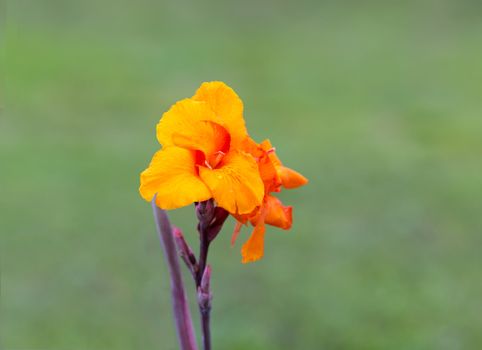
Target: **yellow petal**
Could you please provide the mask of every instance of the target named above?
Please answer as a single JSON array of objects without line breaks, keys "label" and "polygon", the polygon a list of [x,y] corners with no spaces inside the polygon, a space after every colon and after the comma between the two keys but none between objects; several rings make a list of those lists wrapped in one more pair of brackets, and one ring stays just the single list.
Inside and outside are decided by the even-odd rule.
[{"label": "yellow petal", "polygon": [[244,140],[247,135],[245,124],[243,117],[243,103],[237,94],[228,86],[222,82],[216,81],[212,82],[206,82],[202,84],[193,97],[194,100],[206,102],[217,117],[221,118],[223,123],[219,123],[226,128],[231,136],[232,144],[237,145]]},{"label": "yellow petal", "polygon": [[165,112],[157,125],[157,140],[164,146],[170,146],[175,145],[173,138],[174,135],[194,135],[198,134],[198,127],[197,122],[204,121],[212,121],[214,122],[218,119],[214,113],[206,103],[189,99],[185,99],[178,102]]},{"label": "yellow petal", "polygon": [[142,197],[147,201],[151,201],[157,192],[156,203],[161,209],[173,209],[188,205],[194,202],[207,200],[212,197],[208,188],[196,174],[195,158],[194,152],[177,147],[167,147],[155,153],[148,168],[141,173],[139,190]]},{"label": "yellow petal", "polygon": [[263,221],[261,220],[259,224],[255,226],[251,236],[248,240],[243,246],[241,251],[242,257],[242,263],[246,263],[253,262],[258,260],[263,257],[264,251],[264,244],[265,226]]},{"label": "yellow petal", "polygon": [[211,169],[200,166],[199,171],[200,177],[209,188],[218,205],[233,214],[246,214],[251,212],[262,203],[264,191],[263,183],[260,177],[257,164],[251,155],[238,151],[230,151],[222,160],[217,169]]}]

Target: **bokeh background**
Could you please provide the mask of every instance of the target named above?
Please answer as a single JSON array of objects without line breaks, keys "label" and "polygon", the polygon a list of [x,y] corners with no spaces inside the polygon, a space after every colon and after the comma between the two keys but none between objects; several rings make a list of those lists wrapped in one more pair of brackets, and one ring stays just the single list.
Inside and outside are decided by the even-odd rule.
[{"label": "bokeh background", "polygon": [[[396,1],[100,1],[78,1],[11,1],[1,9],[5,46],[2,120],[0,126],[1,182],[2,336],[4,349],[173,349],[177,347],[172,323],[167,272],[158,243],[150,206],[138,196],[138,177],[158,147],[154,128],[162,113],[178,99],[191,96],[202,81],[221,80],[232,86],[243,99],[248,129],[257,141],[270,137],[284,163],[304,173],[311,181],[307,187],[280,195],[284,202],[295,206],[295,222],[292,231],[268,230],[265,259],[254,264],[241,265],[239,249],[248,229],[233,249],[229,244],[233,221],[229,221],[211,249],[214,297],[212,324],[214,349],[481,349],[482,341],[482,2],[444,0]],[[193,246],[197,244],[192,206],[172,212],[172,221],[183,229]],[[186,278],[192,302],[192,282]]]}]

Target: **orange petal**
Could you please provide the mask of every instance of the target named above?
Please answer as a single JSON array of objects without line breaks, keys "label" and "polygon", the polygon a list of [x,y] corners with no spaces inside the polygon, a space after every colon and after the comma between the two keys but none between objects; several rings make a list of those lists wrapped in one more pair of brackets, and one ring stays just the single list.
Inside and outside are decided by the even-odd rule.
[{"label": "orange petal", "polygon": [[243,225],[244,224],[238,221],[237,220],[232,236],[231,240],[231,244],[233,247],[238,236]]},{"label": "orange petal", "polygon": [[246,214],[231,214],[236,220],[242,224],[246,224],[251,218],[255,216],[258,209],[259,209],[257,206],[253,212]]},{"label": "orange petal", "polygon": [[167,147],[155,153],[148,168],[141,173],[139,190],[142,197],[149,202],[157,192],[156,203],[161,209],[173,209],[188,205],[194,202],[207,200],[212,197],[208,188],[196,174],[194,152],[177,147]]},{"label": "orange petal", "polygon": [[243,117],[243,103],[236,93],[228,86],[222,82],[216,81],[212,82],[206,82],[202,84],[193,97],[194,100],[199,101],[204,101],[209,106],[216,116],[222,119],[221,125],[225,127],[231,136],[232,141],[236,146],[248,135]]},{"label": "orange petal", "polygon": [[281,184],[281,179],[279,173],[277,169],[269,157],[265,153],[260,159],[258,164],[261,178],[262,178],[265,188],[265,193],[275,192],[279,191],[279,188]]},{"label": "orange petal", "polygon": [[263,150],[267,153],[269,158],[274,166],[277,167],[281,166],[282,164],[280,160],[277,156],[275,152],[275,148],[272,146],[270,141],[268,140],[270,139],[265,139],[260,145]]},{"label": "orange petal", "polygon": [[267,139],[263,140],[260,144],[260,147],[265,151],[267,151],[273,148],[273,147],[269,139]]},{"label": "orange petal", "polygon": [[211,169],[204,167],[199,167],[200,177],[209,188],[219,206],[225,209],[232,214],[246,214],[252,212],[255,208],[261,204],[264,193],[264,186],[259,174],[258,167],[252,156],[243,152],[237,151],[230,151],[222,160],[217,169]]},{"label": "orange petal", "polygon": [[253,262],[259,260],[263,256],[264,252],[264,241],[265,227],[264,223],[261,219],[260,222],[255,226],[251,236],[248,240],[243,246],[241,251],[242,257],[242,263]]},{"label": "orange petal", "polygon": [[281,161],[277,156],[269,140],[264,140],[260,145],[263,150],[267,153],[270,160],[273,165],[276,169],[281,180],[283,186],[288,189],[296,188],[306,184],[309,180],[299,173],[293,170],[282,165]]},{"label": "orange petal", "polygon": [[283,206],[280,200],[274,196],[268,195],[265,199],[267,210],[265,219],[265,223],[274,226],[281,228],[286,230],[291,228],[292,222],[292,206]]},{"label": "orange petal", "polygon": [[278,169],[281,178],[282,184],[285,188],[290,189],[296,188],[306,184],[309,180],[302,175],[294,170],[291,169],[283,166],[280,166]]},{"label": "orange petal", "polygon": [[265,153],[261,146],[256,143],[251,137],[247,136],[242,141],[239,146],[239,149],[243,150],[245,152],[250,154],[256,159],[260,158]]}]

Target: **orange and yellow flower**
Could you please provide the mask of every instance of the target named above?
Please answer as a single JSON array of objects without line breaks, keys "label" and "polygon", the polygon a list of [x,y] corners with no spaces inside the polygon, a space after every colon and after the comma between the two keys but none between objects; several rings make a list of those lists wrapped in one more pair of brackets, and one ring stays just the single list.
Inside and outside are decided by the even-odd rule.
[{"label": "orange and yellow flower", "polygon": [[170,110],[163,115],[157,126],[157,138],[162,147],[154,156],[149,166],[141,175],[140,194],[146,200],[150,202],[157,192],[156,203],[161,209],[173,209],[213,198],[219,206],[234,214],[244,214],[252,212],[263,201],[263,185],[255,159],[240,147],[248,136],[243,117],[243,103],[233,90],[221,82],[203,83],[194,96],[177,102]]},{"label": "orange and yellow flower", "polygon": [[140,194],[146,201],[151,201],[157,192],[156,203],[161,209],[173,209],[213,198],[218,205],[234,216],[238,221],[233,240],[239,231],[241,224],[250,222],[254,227],[253,233],[242,249],[243,262],[258,260],[263,254],[265,223],[285,229],[290,229],[292,222],[292,208],[285,206],[270,193],[279,192],[281,188],[295,188],[308,182],[302,175],[282,165],[269,141],[257,145],[248,135],[243,117],[243,103],[231,88],[221,82],[209,82],[202,84],[193,97],[179,101],[164,114],[157,126],[157,138],[162,148],[155,153],[147,169],[140,174]]}]

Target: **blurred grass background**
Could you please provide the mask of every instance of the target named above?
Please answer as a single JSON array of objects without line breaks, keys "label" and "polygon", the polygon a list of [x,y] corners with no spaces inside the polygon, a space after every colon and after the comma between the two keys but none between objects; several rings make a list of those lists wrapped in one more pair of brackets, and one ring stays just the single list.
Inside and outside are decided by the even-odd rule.
[{"label": "blurred grass background", "polygon": [[[482,345],[482,8],[481,1],[426,0],[402,2],[242,1],[9,1],[2,39],[6,39],[4,98],[6,109],[0,123],[1,189],[2,333],[4,349],[176,349],[168,292],[168,281],[154,227],[151,209],[138,195],[138,177],[156,150],[155,123],[174,101],[191,96],[202,81],[221,80],[232,86],[245,102],[245,116],[251,135],[259,141],[270,137],[284,163],[300,171],[312,181],[307,188],[281,194],[284,201],[295,206],[295,223],[290,233],[275,229],[268,231],[265,258],[256,264],[240,265],[240,241],[233,250],[228,246],[233,223],[229,222],[211,250],[214,279],[213,342],[216,349],[481,349]],[[196,246],[193,207],[172,212],[172,220]]]}]

